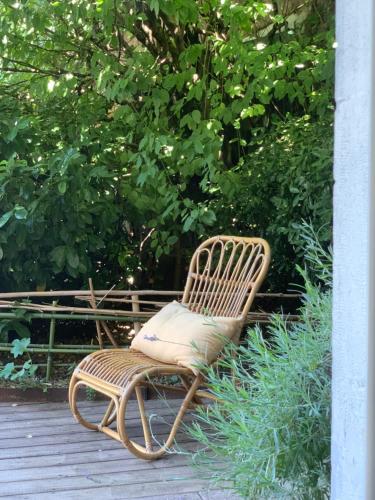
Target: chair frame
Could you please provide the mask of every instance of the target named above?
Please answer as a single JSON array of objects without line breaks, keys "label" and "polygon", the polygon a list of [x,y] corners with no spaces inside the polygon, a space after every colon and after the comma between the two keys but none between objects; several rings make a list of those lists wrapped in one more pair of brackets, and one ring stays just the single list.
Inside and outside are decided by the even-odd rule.
[{"label": "chair frame", "polygon": [[[70,382],[69,391],[69,402],[71,410],[76,421],[91,430],[100,431],[122,443],[131,453],[142,459],[153,460],[161,457],[171,448],[178,429],[187,410],[197,404],[202,404],[205,398],[213,398],[209,392],[202,390],[205,381],[202,373],[194,374],[190,369],[172,364],[161,363],[138,352],[125,349],[104,349],[86,356],[75,369]],[[267,273],[270,262],[270,249],[268,243],[260,238],[229,236],[215,236],[203,242],[196,250],[191,261],[182,301],[191,311],[211,316],[233,317],[240,319],[238,333],[233,341],[238,344],[242,328],[255,296]],[[185,395],[166,440],[155,449],[150,424],[146,415],[142,390],[146,387],[153,387],[157,389],[182,391]],[[92,388],[111,400],[99,424],[88,422],[80,413],[77,406],[78,389],[83,386]],[[129,437],[126,426],[126,412],[129,400],[135,396],[138,403],[145,446],[136,442]],[[152,378],[167,375],[177,375],[181,380],[182,386],[175,386],[153,382]],[[116,420],[116,430],[109,427]],[[90,304],[95,308],[95,296]],[[108,327],[104,331],[108,336]]]}]

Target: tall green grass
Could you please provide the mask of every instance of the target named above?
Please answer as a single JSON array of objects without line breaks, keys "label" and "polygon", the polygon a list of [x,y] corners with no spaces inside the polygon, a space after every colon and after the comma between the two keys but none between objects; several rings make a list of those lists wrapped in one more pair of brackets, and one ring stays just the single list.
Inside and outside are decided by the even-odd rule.
[{"label": "tall green grass", "polygon": [[306,262],[312,273],[300,268],[305,284],[303,303],[300,309],[301,321],[295,324],[286,324],[277,314],[264,334],[259,328],[249,329],[246,344],[237,348],[235,357],[229,353],[220,363],[221,369],[209,368],[208,373],[209,386],[221,402],[198,410],[198,419],[189,431],[203,445],[202,450],[193,455],[194,462],[216,482],[228,482],[235,492],[245,498],[254,499],[286,498],[291,499],[324,499],[329,497],[331,356],[330,349],[331,327],[331,258],[316,241],[315,234],[306,236]]}]

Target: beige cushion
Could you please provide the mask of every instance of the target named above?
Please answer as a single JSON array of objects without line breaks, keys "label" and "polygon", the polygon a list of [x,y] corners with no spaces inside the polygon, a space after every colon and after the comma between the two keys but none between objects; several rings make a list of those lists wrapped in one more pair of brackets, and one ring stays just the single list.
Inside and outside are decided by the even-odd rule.
[{"label": "beige cushion", "polygon": [[191,312],[187,307],[176,302],[172,302],[163,308],[147,322],[132,341],[131,348],[142,352],[148,356],[162,362],[176,364],[190,368],[194,373],[198,373],[197,365],[208,364],[215,360],[226,342],[233,338],[241,327],[241,320],[236,318],[212,317]]}]

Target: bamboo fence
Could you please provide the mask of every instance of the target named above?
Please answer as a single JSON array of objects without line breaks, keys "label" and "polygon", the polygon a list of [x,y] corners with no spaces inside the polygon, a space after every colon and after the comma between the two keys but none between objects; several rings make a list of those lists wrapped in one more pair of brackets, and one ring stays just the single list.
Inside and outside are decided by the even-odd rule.
[{"label": "bamboo fence", "polygon": [[[155,314],[158,310],[171,301],[182,297],[183,291],[127,290],[94,290],[91,283],[90,290],[64,290],[60,291],[0,293],[0,320],[23,320],[17,311],[22,310],[27,314],[27,320],[43,319],[49,321],[49,339],[48,344],[29,344],[27,351],[31,353],[46,354],[46,363],[37,364],[46,368],[46,383],[50,380],[54,366],[69,366],[69,363],[54,363],[54,354],[83,355],[109,346],[103,343],[100,326],[104,327],[105,332],[109,337],[111,333],[106,322],[127,323],[133,325],[134,333],[138,333],[142,324]],[[97,344],[84,345],[66,344],[56,344],[56,331],[57,321],[94,321],[97,328]],[[293,293],[256,293],[256,299],[298,300],[302,295]],[[247,315],[246,324],[269,323],[272,312],[252,312]],[[86,302],[88,306],[70,306],[57,304],[60,299],[70,299],[75,301]],[[12,344],[4,341],[0,346],[0,352],[10,352]],[[282,315],[288,321],[298,321],[298,315]],[[44,303],[45,299],[52,299],[52,303]],[[104,303],[108,304],[111,308],[104,308]],[[118,309],[121,304],[124,309]]]}]

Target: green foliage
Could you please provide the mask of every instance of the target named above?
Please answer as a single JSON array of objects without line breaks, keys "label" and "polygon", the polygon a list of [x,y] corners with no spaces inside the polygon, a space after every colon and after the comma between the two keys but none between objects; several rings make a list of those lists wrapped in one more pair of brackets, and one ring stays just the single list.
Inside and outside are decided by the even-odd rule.
[{"label": "green foliage", "polygon": [[[21,380],[27,378],[31,378],[35,375],[38,365],[33,365],[29,355],[29,359],[25,361],[21,367],[16,367],[15,362],[9,362],[3,366],[3,367],[0,371],[0,379],[2,378],[8,380]],[[14,339],[12,344],[11,353],[15,359],[20,356],[27,352],[27,348],[30,343],[30,338]]]},{"label": "green foliage", "polygon": [[8,342],[8,336],[10,332],[15,332],[19,337],[24,338],[30,337],[30,331],[28,327],[25,323],[30,321],[29,314],[28,310],[22,309],[14,309],[12,312],[15,314],[16,318],[12,319],[4,319],[0,320],[0,342]]},{"label": "green foliage", "polygon": [[207,408],[199,410],[197,423],[191,429],[191,434],[204,445],[204,450],[195,455],[196,462],[218,482],[229,481],[234,490],[245,498],[325,499],[329,497],[330,451],[330,379],[331,293],[329,288],[330,274],[326,258],[321,259],[320,247],[308,241],[307,253],[328,279],[324,289],[313,285],[304,271],[305,289],[303,304],[300,311],[302,321],[289,326],[276,315],[265,335],[257,328],[249,330],[246,344],[237,348],[236,358],[229,356],[219,363],[226,373],[230,369],[233,375],[219,375],[217,370],[213,368],[208,373],[209,387],[221,401]]},{"label": "green foliage", "polygon": [[31,283],[43,287],[47,281],[51,285],[51,277],[63,273],[74,278],[92,271],[93,260],[100,257],[100,253],[105,246],[105,238],[114,233],[112,225],[116,220],[118,210],[114,202],[115,196],[108,180],[102,177],[95,169],[83,164],[82,159],[77,152],[70,149],[65,152],[51,157],[47,165],[37,164],[30,167],[22,160],[18,160],[14,157],[0,164],[1,204],[5,213],[0,220],[0,235],[1,253],[4,263],[2,267],[3,279],[7,284],[14,287],[14,283],[30,287]]},{"label": "green foliage", "polygon": [[320,245],[326,250],[331,241],[332,197],[333,178],[332,165],[333,146],[331,121],[322,120],[315,122],[307,114],[299,118],[288,117],[287,121],[280,121],[275,124],[273,131],[260,130],[254,134],[252,154],[248,156],[241,174],[241,187],[238,191],[229,217],[235,213],[242,231],[247,232],[253,231],[266,237],[271,244],[272,252],[272,265],[270,279],[274,285],[279,280],[280,285],[298,279],[298,275],[295,271],[295,261],[302,263],[305,252],[305,235],[301,229],[301,220],[307,220],[313,223],[314,227],[320,228],[319,233]]},{"label": "green foliage", "polygon": [[[330,124],[332,120],[332,19],[333,1],[311,0],[304,2],[229,1],[155,0],[119,2],[115,0],[21,1],[15,3],[7,0],[0,5],[0,246],[2,284],[8,288],[52,286],[74,280],[79,282],[98,269],[104,281],[120,275],[120,266],[127,275],[151,266],[154,260],[183,248],[189,255],[197,239],[216,232],[245,232],[269,234],[275,241],[281,256],[291,256],[296,239],[295,230],[282,219],[296,209],[307,218],[330,221],[330,209],[325,196],[319,203],[316,189],[304,186],[303,176],[311,183],[317,169],[328,184],[330,180]],[[263,221],[257,194],[267,192],[272,176],[272,198]],[[314,151],[305,140],[314,141]],[[288,275],[289,269],[275,270]],[[284,223],[277,229],[277,218]]]}]

